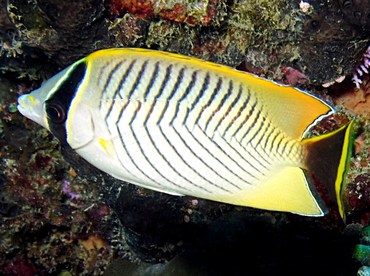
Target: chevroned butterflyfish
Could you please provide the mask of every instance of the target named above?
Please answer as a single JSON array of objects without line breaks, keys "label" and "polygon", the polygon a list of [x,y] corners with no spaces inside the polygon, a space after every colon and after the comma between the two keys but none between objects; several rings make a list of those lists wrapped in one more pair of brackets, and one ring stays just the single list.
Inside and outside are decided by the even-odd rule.
[{"label": "chevroned butterflyfish", "polygon": [[231,204],[280,211],[285,211],[308,216],[323,216],[327,210],[310,183],[310,174],[322,182],[337,202],[339,211],[343,217],[341,194],[352,146],[352,121],[335,131],[324,135],[305,139],[306,132],[322,118],[334,112],[333,108],[309,93],[285,86],[224,66],[181,55],[144,49],[109,49],[98,51],[76,62],[50,79],[38,89],[29,94],[20,96],[18,108],[22,114],[51,131],[62,143],[66,143],[86,160],[103,171],[117,178],[140,186],[170,194],[193,196]]}]

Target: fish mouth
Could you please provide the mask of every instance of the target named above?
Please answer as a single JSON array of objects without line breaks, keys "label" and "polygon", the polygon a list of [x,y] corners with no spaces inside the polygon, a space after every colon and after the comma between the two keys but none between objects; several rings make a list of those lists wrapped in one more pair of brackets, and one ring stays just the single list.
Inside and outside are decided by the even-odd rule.
[{"label": "fish mouth", "polygon": [[17,108],[20,113],[27,118],[31,120],[48,129],[48,127],[44,114],[43,105],[38,101],[30,94],[25,94],[27,95],[23,95],[18,98],[18,103]]},{"label": "fish mouth", "polygon": [[23,95],[18,98],[18,103],[17,108],[20,113],[24,116],[30,119],[31,119],[30,112],[31,114],[29,95]]},{"label": "fish mouth", "polygon": [[18,103],[17,108],[20,113],[24,116],[27,117],[27,110],[23,103],[19,101],[21,100],[19,99],[18,98]]}]

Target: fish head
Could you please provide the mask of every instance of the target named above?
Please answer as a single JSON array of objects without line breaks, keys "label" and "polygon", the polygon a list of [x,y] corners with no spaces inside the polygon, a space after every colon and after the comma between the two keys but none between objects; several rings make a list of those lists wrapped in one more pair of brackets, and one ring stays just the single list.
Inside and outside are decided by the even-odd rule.
[{"label": "fish head", "polygon": [[[49,79],[44,82],[41,87],[35,90],[28,94],[22,95],[18,98],[18,103],[17,108],[20,113],[24,116],[33,121],[37,123],[50,131],[50,124],[48,119],[50,116],[47,111],[47,107],[46,103],[56,92],[60,86],[65,80],[67,74],[71,67],[67,67],[67,68],[63,70]],[[62,113],[58,115],[63,115]]]},{"label": "fish head", "polygon": [[[86,70],[86,64],[81,60],[80,60],[60,72],[48,80],[39,88],[33,91],[29,94],[23,95],[18,98],[18,109],[21,114],[46,128],[64,144],[68,143],[68,133],[71,126],[76,129],[75,123],[78,119],[85,118],[81,122],[89,121],[89,112],[75,112],[72,116],[70,111],[72,106],[76,105],[75,103],[78,93],[80,87],[83,82]],[[79,139],[79,143],[82,144],[81,140],[86,138],[86,135]],[[78,118],[72,117],[76,114]],[[87,143],[85,140],[83,143]]]},{"label": "fish head", "polygon": [[120,164],[113,143],[113,139],[107,129],[105,120],[100,114],[98,108],[100,101],[99,88],[94,86],[95,82],[90,79],[87,75],[87,63],[83,59],[71,65],[48,80],[39,88],[26,95],[23,95],[18,98],[18,109],[21,114],[37,123],[50,131],[62,144],[67,145],[74,150],[81,156],[96,167],[113,175],[122,178]]},{"label": "fish head", "polygon": [[48,122],[48,118],[47,113],[45,107],[45,103],[49,97],[53,90],[56,84],[62,76],[61,72],[56,75],[45,82],[44,82],[42,86],[28,94],[22,95],[18,98],[18,104],[17,106],[18,110],[22,115],[35,122],[47,129],[50,130]]}]

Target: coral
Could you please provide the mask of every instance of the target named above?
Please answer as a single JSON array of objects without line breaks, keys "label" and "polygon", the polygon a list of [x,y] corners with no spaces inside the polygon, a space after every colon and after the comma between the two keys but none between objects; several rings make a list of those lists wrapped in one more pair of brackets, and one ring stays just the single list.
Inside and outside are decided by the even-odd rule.
[{"label": "coral", "polygon": [[327,88],[328,92],[337,108],[340,109],[347,114],[348,118],[355,119],[358,125],[357,130],[353,156],[350,161],[350,165],[346,180],[347,185],[343,189],[342,195],[346,212],[346,223],[359,223],[367,226],[370,222],[370,210],[368,206],[370,205],[370,184],[369,180],[370,162],[370,154],[369,150],[370,142],[370,136],[369,121],[370,117],[369,108],[369,76],[367,74],[362,76],[362,83],[358,89],[349,77],[339,82],[334,83]]},{"label": "coral", "polygon": [[192,30],[187,27],[180,26],[170,22],[164,21],[159,21],[157,22],[152,22],[149,26],[148,31],[148,35],[145,42],[148,47],[157,47],[160,49],[166,49],[166,47],[169,51],[172,47],[177,48],[182,44],[182,51],[189,51],[192,43],[191,41],[195,34]]},{"label": "coral", "polygon": [[370,116],[370,103],[369,99],[370,95],[370,79],[368,75],[363,77],[362,84],[357,90],[351,83],[346,92],[340,94],[333,97],[335,104],[342,106],[351,112],[355,114],[366,116]]},{"label": "coral", "polygon": [[286,66],[282,66],[281,69],[283,76],[283,83],[293,86],[301,86],[308,82],[308,78],[304,74],[297,70],[293,68]]},{"label": "coral", "polygon": [[77,199],[81,197],[79,194],[72,191],[71,190],[71,183],[69,181],[65,180],[64,180],[62,185],[62,189],[63,193],[65,193],[69,198],[73,200],[73,199]]},{"label": "coral", "polygon": [[[312,32],[309,27],[302,27],[310,24],[304,24],[305,21],[311,22],[311,13],[300,12],[290,5],[286,5],[285,1],[250,1],[246,3],[237,1],[228,8],[223,1],[207,1],[194,3],[190,1],[133,1],[129,2],[115,1],[110,2],[111,9],[116,10],[115,14],[123,14],[123,18],[130,16],[130,21],[120,21],[120,17],[114,20],[119,22],[120,29],[116,30],[117,22],[113,23],[110,28],[113,32],[112,38],[127,36],[123,43],[122,39],[111,41],[117,46],[133,45],[137,46],[144,45],[155,47],[159,44],[161,49],[166,49],[187,54],[191,53],[204,58],[223,63],[235,65],[240,61],[245,53],[248,61],[264,68],[267,73],[272,67],[278,67],[282,62],[303,72],[309,70],[312,65],[308,63],[301,67],[302,50],[306,48],[300,49],[299,43],[308,36],[315,41],[323,38],[315,39],[316,31]],[[311,5],[316,22],[321,24],[314,30],[322,32],[331,32],[330,28],[335,32],[341,28],[347,31],[347,27],[324,24],[316,18],[318,14],[327,12],[316,5]],[[147,23],[157,32],[145,34]],[[60,26],[52,28],[63,35],[64,30]],[[334,13],[331,22],[336,22],[341,19]],[[132,22],[145,22],[137,20],[141,18],[146,19],[146,23],[134,24]],[[139,36],[129,36],[130,32],[139,34]],[[318,45],[314,45],[316,53],[319,51]],[[313,73],[306,74],[312,80]],[[153,39],[160,43],[152,43]],[[75,26],[71,25],[72,33]],[[43,8],[47,12],[48,6]],[[81,22],[86,19],[80,17]],[[90,25],[89,20],[85,24]],[[122,6],[119,11],[118,6]],[[139,41],[135,37],[140,37]],[[49,17],[53,17],[52,13]]]},{"label": "coral", "polygon": [[345,197],[348,198],[348,210],[349,208],[348,214],[349,220],[353,220],[360,223],[364,225],[370,225],[370,180],[369,182],[370,175],[367,173],[363,173],[356,176],[352,182],[348,184],[345,190],[346,194]]},{"label": "coral", "polygon": [[[358,10],[357,4],[350,7],[335,2],[309,1],[309,8],[302,3],[283,0],[269,1],[246,1],[204,0],[200,1],[178,0],[165,1],[157,0],[132,0],[128,1],[116,0],[107,1],[91,0],[80,3],[63,2],[52,0],[22,2],[18,0],[9,0],[8,13],[14,35],[3,39],[4,56],[15,55],[20,58],[28,57],[27,63],[21,63],[19,59],[0,60],[4,67],[28,75],[34,70],[33,75],[40,78],[41,74],[57,72],[57,68],[66,66],[96,49],[114,47],[147,47],[176,52],[233,66],[239,66],[243,61],[260,69],[266,76],[279,79],[283,77],[281,68],[289,67],[299,71],[307,77],[308,82],[319,84],[336,79],[340,75],[349,73],[357,62],[356,58],[364,46],[367,29],[356,29],[349,18],[343,13],[350,15],[352,10]],[[48,59],[48,67],[43,66],[44,59]]]},{"label": "coral", "polygon": [[291,8],[284,0],[278,1],[236,1],[231,8],[234,12],[231,16],[229,22],[231,29],[235,32],[245,32],[249,46],[246,52],[246,60],[254,66],[260,67],[265,72],[277,67],[284,60],[293,60],[299,57],[296,45],[293,41],[298,41],[301,34],[302,19],[297,11]]},{"label": "coral", "polygon": [[364,74],[369,74],[370,66],[370,46],[369,46],[363,55],[363,58],[360,64],[355,68],[352,79],[354,83],[359,90],[360,86],[363,82],[361,78]]},{"label": "coral", "polygon": [[2,269],[2,273],[5,275],[17,275],[32,276],[37,274],[37,270],[35,266],[27,261],[25,257],[17,256],[12,259],[6,262]]},{"label": "coral", "polygon": [[340,6],[345,18],[352,24],[356,26],[357,28],[369,31],[370,21],[370,16],[369,18],[370,10],[370,5],[369,1],[365,0],[363,0],[349,1],[341,0],[337,2],[339,2]]},{"label": "coral", "polygon": [[350,168],[347,177],[347,185],[344,190],[343,195],[346,200],[344,203],[347,210],[347,222],[360,223],[363,225],[370,225],[370,183],[369,179],[370,163],[370,153],[369,149],[370,141],[370,132],[368,124],[368,118],[362,120],[358,138],[356,139],[355,150],[355,156],[351,159]]},{"label": "coral", "polygon": [[109,33],[112,39],[112,40],[116,41],[117,46],[127,46],[132,47],[141,45],[143,43],[143,39],[146,35],[146,29],[149,23],[146,21],[136,16],[130,14],[126,14],[121,18],[116,19],[113,23],[109,28]]},{"label": "coral", "polygon": [[164,1],[142,0],[123,1],[121,0],[113,0],[111,3],[111,14],[114,16],[118,16],[123,14],[123,12],[128,12],[136,15],[141,18],[159,17],[165,20],[181,23],[185,23],[192,26],[199,24],[206,26],[214,19],[217,11],[217,6],[220,1],[216,0],[188,1]]},{"label": "coral", "polygon": [[[313,83],[320,84],[337,79],[340,76],[350,74],[357,62],[357,56],[366,44],[367,31],[355,28],[351,21],[344,16],[343,10],[349,13],[353,13],[353,7],[344,7],[340,5],[339,1],[333,1],[324,3],[324,1],[309,1],[313,8],[312,12],[308,15],[303,23],[303,38],[300,42],[302,47],[305,44],[305,48],[300,47],[300,55],[301,59],[298,62],[299,69],[303,69],[306,64],[302,64],[301,60],[310,59],[314,66],[308,70],[304,71]],[[358,49],[352,53],[353,47]],[[344,59],[336,60],[339,56]],[[351,41],[354,37],[356,42]]]},{"label": "coral", "polygon": [[17,30],[19,39],[26,45],[32,49],[37,48],[43,52],[43,58],[48,57],[55,64],[65,66],[69,64],[73,61],[97,48],[107,46],[106,40],[107,26],[103,17],[104,7],[103,2],[99,0],[92,0],[80,2],[70,1],[57,1],[53,0],[29,1],[10,0],[7,5],[9,17]]},{"label": "coral", "polygon": [[139,15],[141,17],[147,17],[153,15],[153,1],[151,0],[129,0],[131,1],[112,0],[110,6],[110,10],[112,15],[115,16],[119,16],[123,11],[127,11],[131,13]]}]

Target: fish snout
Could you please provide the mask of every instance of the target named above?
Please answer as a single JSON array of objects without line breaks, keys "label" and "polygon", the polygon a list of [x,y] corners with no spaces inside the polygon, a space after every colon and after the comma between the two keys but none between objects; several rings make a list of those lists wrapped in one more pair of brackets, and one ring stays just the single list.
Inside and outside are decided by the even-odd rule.
[{"label": "fish snout", "polygon": [[48,126],[45,114],[43,107],[43,104],[36,100],[32,94],[27,94],[20,96],[18,99],[18,103],[17,108],[20,113],[24,116],[31,120],[48,129]]}]

